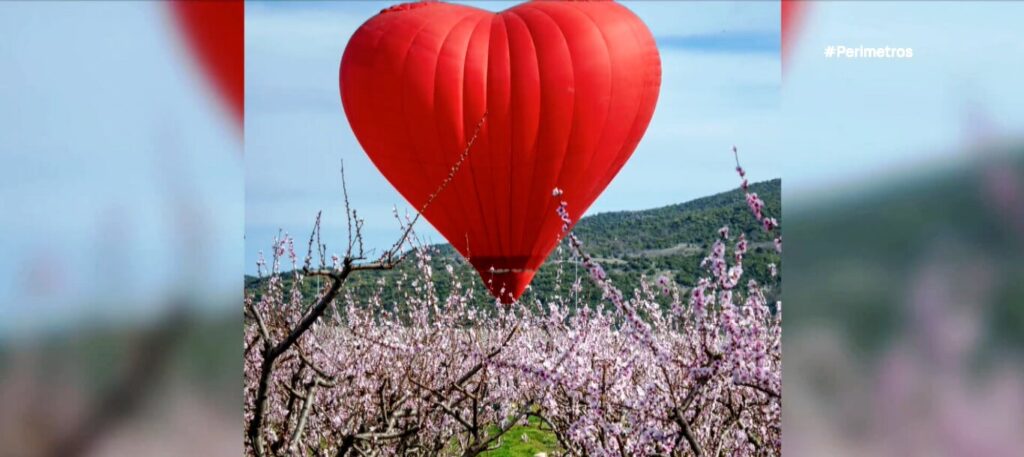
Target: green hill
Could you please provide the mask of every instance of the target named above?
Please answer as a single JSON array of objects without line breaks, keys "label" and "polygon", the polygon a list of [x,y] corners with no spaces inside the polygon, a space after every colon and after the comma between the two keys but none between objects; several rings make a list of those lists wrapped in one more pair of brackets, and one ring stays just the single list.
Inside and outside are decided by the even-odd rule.
[{"label": "green hill", "polygon": [[[681,286],[689,287],[702,273],[698,264],[707,254],[719,228],[728,224],[734,236],[742,231],[752,243],[744,268],[752,278],[770,286],[780,281],[769,277],[768,264],[780,261],[770,239],[758,225],[749,212],[742,192],[738,189],[682,203],[648,210],[601,213],[581,218],[574,231],[583,243],[586,251],[598,259],[618,287],[625,291],[633,290],[644,276],[653,281],[664,274]],[[432,256],[431,262],[435,272],[435,285],[444,297],[452,278],[443,273],[446,265],[451,265],[463,284],[473,286],[481,303],[491,302],[475,271],[447,244],[431,246]],[[568,279],[563,278],[563,294],[576,274],[586,274],[571,263],[565,250],[556,250],[538,273],[522,300],[530,303],[535,298],[554,295],[558,267],[562,266]],[[389,272],[369,272],[351,276],[347,288],[358,297],[366,297],[378,289],[377,280],[383,276],[389,285],[414,268],[413,262],[405,262],[400,268]],[[766,214],[781,220],[781,179],[751,184],[751,191],[757,193],[766,203]],[[587,281],[583,281],[588,303],[596,303],[600,295]],[[247,275],[245,282],[247,291],[259,292],[260,279]],[[393,287],[384,287],[383,292],[385,303],[395,302],[399,298]],[[306,281],[305,287],[316,288],[316,281]],[[768,287],[771,294],[778,294],[777,287]]]},{"label": "green hill", "polygon": [[[981,151],[973,162],[925,171],[913,171],[899,177],[850,190],[839,197],[819,198],[817,202],[787,208],[787,273],[794,285],[787,292],[787,330],[831,324],[837,326],[858,348],[873,354],[922,319],[912,311],[913,305],[968,310],[983,322],[983,342],[989,350],[1024,349],[1024,229],[1017,184],[1024,181],[1024,148],[1016,146],[1004,151]],[[942,274],[941,287],[927,281],[929,272]],[[933,297],[921,291],[936,290]]]}]

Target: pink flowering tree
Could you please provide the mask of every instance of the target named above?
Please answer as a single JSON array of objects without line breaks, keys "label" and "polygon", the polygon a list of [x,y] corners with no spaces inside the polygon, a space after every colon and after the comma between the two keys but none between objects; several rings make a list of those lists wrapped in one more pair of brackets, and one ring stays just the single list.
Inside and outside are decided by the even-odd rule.
[{"label": "pink flowering tree", "polygon": [[[778,455],[781,449],[781,303],[768,303],[759,283],[744,280],[743,260],[749,246],[745,236],[722,228],[702,265],[706,274],[686,291],[663,277],[626,293],[618,289],[569,229],[573,221],[565,203],[559,207],[569,261],[583,266],[587,277],[570,277],[560,266],[553,299],[506,306],[474,300],[474,280],[464,282],[449,265],[440,274],[431,265],[431,250],[420,245],[412,229],[415,219],[398,219],[404,228],[402,238],[377,261],[363,263],[359,221],[349,209],[350,235],[346,255],[327,258],[316,223],[301,263],[291,237],[282,234],[274,243],[271,264],[259,263],[268,274],[259,293],[245,296],[247,320],[245,357],[247,448],[248,455],[478,455],[499,446],[513,426],[533,418],[556,437],[564,455]],[[395,267],[401,261],[413,264],[392,281],[378,280],[375,293],[359,296],[342,287],[350,274]],[[763,213],[765,204],[750,191],[737,155],[737,167],[751,212],[781,251],[778,221]],[[582,280],[590,280],[600,289],[602,303],[578,303]],[[385,303],[381,296],[386,287],[397,293],[399,303]],[[443,297],[434,286],[439,274],[450,282]],[[303,283],[317,281],[313,297],[303,293]],[[291,263],[289,272],[282,271],[281,262]]]}]

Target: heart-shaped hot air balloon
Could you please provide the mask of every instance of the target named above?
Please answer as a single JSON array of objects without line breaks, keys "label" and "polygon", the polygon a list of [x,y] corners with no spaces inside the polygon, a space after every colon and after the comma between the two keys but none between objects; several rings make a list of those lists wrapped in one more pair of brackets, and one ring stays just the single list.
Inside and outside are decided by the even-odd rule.
[{"label": "heart-shaped hot air balloon", "polygon": [[202,68],[205,74],[230,110],[237,127],[242,128],[244,113],[244,2],[240,0],[218,1],[197,1],[177,0],[170,2],[170,7],[176,23],[182,32],[191,51]]},{"label": "heart-shaped hot air balloon", "polygon": [[[378,169],[416,209],[421,209],[454,169],[454,177],[423,211],[423,215],[475,267],[492,293],[506,303],[517,300],[561,237],[562,223],[556,210],[563,199],[574,216],[583,214],[631,156],[652,118],[660,88],[661,64],[655,41],[643,22],[625,7],[613,2],[529,2],[498,13],[466,6],[432,2],[397,5],[371,18],[353,34],[343,54],[340,70],[340,90],[345,113],[358,141]],[[462,165],[455,168],[482,118],[482,126]],[[552,196],[557,187],[562,195]]]}]

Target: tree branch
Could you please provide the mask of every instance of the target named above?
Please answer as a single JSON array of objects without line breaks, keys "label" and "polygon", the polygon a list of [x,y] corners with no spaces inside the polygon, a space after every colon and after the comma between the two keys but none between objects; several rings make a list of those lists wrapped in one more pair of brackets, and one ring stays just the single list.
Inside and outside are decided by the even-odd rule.
[{"label": "tree branch", "polygon": [[[358,264],[354,263],[363,257],[360,220],[350,208],[342,163],[342,183],[349,229],[349,244],[340,270],[322,268],[310,269],[313,237],[319,230],[320,213],[310,238],[310,249],[303,270],[306,275],[325,277],[330,281],[327,291],[283,340],[274,345],[270,338],[266,326],[258,312],[253,307],[252,311],[264,340],[264,350],[260,376],[255,399],[254,414],[247,427],[247,436],[257,456],[264,457],[267,451],[263,431],[264,416],[267,408],[270,379],[277,359],[296,344],[299,340],[323,314],[336,297],[347,277],[354,271],[391,270],[409,254],[399,254],[411,234],[414,226],[422,214],[454,178],[468,156],[487,116],[486,111],[478,123],[464,150],[436,191],[430,195],[412,221],[404,226],[402,234],[392,247],[374,263]],[[482,362],[458,381],[460,385],[474,375],[483,366]],[[344,455],[351,449],[359,450],[352,442],[343,448],[338,455]],[[359,244],[359,254],[353,258],[352,251],[354,242]],[[486,357],[485,362],[498,353],[500,347]],[[356,232],[353,237],[353,218]],[[512,337],[510,333],[503,345]],[[312,395],[306,394],[309,402]]]},{"label": "tree branch", "polygon": [[316,392],[320,384],[318,378],[308,386],[296,427],[289,441],[289,451],[293,454],[297,451],[300,443],[302,434],[307,422],[310,410],[315,400]]},{"label": "tree branch", "polygon": [[675,415],[676,423],[680,426],[683,437],[685,438],[697,457],[703,457],[703,452],[692,431],[687,421],[677,412]]}]

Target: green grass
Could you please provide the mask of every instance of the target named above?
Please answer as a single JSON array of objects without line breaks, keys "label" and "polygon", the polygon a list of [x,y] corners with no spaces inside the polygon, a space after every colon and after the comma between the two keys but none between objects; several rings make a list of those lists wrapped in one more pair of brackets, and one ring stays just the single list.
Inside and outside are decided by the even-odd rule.
[{"label": "green grass", "polygon": [[[541,452],[549,454],[559,449],[557,440],[553,433],[540,429],[539,419],[530,418],[528,426],[515,426],[502,436],[502,445],[496,450],[483,453],[482,456],[493,457],[531,457]],[[527,438],[526,442],[521,438],[525,435]]]}]

